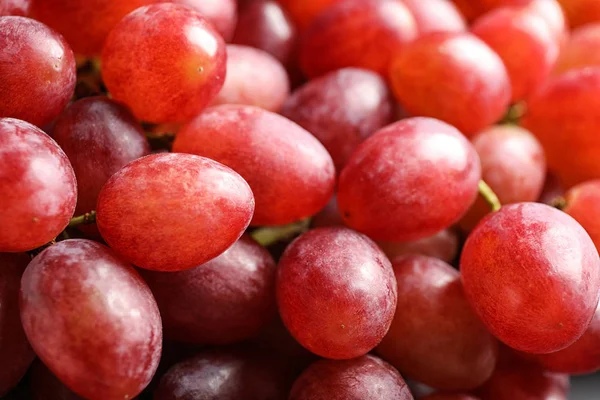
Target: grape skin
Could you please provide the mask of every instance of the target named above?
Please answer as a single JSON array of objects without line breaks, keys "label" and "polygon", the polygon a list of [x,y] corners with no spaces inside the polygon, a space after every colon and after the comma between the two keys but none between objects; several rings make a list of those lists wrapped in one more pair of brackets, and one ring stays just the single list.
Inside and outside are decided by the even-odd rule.
[{"label": "grape skin", "polygon": [[237,18],[237,7],[236,0],[170,0],[175,3],[188,6],[194,9],[207,18],[215,27],[224,40],[229,41],[231,40],[236,26]]},{"label": "grape skin", "polygon": [[0,0],[0,16],[7,16],[11,15],[18,16],[28,16],[30,9],[32,0]]}]

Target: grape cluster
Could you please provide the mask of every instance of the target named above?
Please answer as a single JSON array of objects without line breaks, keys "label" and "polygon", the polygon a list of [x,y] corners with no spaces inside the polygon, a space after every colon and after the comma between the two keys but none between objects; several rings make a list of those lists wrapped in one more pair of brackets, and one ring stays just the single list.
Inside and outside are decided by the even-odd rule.
[{"label": "grape cluster", "polygon": [[600,0],[0,0],[0,398],[15,400],[567,400],[570,376],[600,371],[600,55]]}]

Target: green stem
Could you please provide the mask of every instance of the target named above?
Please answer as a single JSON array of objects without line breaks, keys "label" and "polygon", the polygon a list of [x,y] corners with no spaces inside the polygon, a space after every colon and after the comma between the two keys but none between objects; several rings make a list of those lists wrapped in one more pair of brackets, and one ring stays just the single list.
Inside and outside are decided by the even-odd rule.
[{"label": "green stem", "polygon": [[288,240],[299,234],[300,234],[308,230],[310,225],[310,219],[306,219],[301,221],[287,225],[274,227],[267,227],[258,229],[251,233],[251,236],[260,244],[265,247],[267,247],[281,241]]},{"label": "green stem", "polygon": [[79,225],[86,224],[90,224],[95,223],[96,219],[96,211],[92,211],[76,217],[73,217],[70,221],[68,225],[68,227],[75,227]]},{"label": "green stem", "polygon": [[493,212],[497,211],[501,208],[501,204],[497,196],[487,183],[483,180],[480,180],[478,187],[479,193],[482,197],[488,204]]},{"label": "green stem", "polygon": [[556,198],[554,198],[551,202],[551,206],[560,210],[564,210],[566,208],[567,204],[567,202],[565,198],[561,196],[560,196]]}]

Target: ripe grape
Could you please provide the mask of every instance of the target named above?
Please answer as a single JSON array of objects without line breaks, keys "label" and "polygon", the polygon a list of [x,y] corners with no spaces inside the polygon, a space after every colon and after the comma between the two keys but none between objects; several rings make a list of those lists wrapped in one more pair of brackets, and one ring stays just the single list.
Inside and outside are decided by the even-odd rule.
[{"label": "ripe grape", "polygon": [[54,376],[43,363],[38,360],[33,363],[33,364],[30,370],[30,382],[31,398],[34,400],[83,400],[83,398],[74,393]]},{"label": "ripe grape", "polygon": [[281,225],[297,221],[315,214],[326,205],[333,192],[335,173],[333,162],[326,150],[310,133],[283,117],[255,107],[235,105],[224,105],[210,108],[181,129],[174,142],[173,151],[195,154],[210,158],[230,167],[241,175],[249,184],[255,196],[256,202],[256,210],[252,221],[252,225]]},{"label": "ripe grape", "polygon": [[419,400],[480,400],[477,398],[467,394],[449,393],[436,393],[424,397]]},{"label": "ripe grape", "polygon": [[18,16],[28,16],[31,6],[31,0],[0,0],[0,16],[7,16],[11,15]]},{"label": "ripe grape", "polygon": [[590,323],[598,303],[600,284],[600,260],[593,243],[585,231],[573,218],[562,212],[546,205],[535,203],[521,203],[506,206],[483,220],[470,235],[465,244],[461,259],[461,274],[467,298],[491,333],[508,345],[518,350],[538,354],[555,352],[571,345],[584,333]]},{"label": "ripe grape", "polygon": [[399,52],[403,51],[405,46],[417,36],[417,26],[414,18],[408,9],[400,0],[345,0],[334,4],[316,18],[304,34],[300,51],[300,64],[303,72],[311,78],[341,68],[354,66],[372,70],[386,76],[393,57]]},{"label": "ripe grape", "polygon": [[140,8],[128,15],[116,25],[106,40],[102,53],[102,76],[109,91],[115,100],[126,104],[139,119],[152,123],[183,122],[196,116],[217,94],[223,85],[226,67],[226,54],[225,43],[209,21],[198,13],[187,7],[175,4],[161,3]]},{"label": "ripe grape", "polygon": [[546,155],[549,169],[557,174],[562,183],[568,188],[578,183],[593,179],[600,178],[600,163],[598,157],[600,150],[600,138],[597,134],[597,127],[600,123],[600,68],[591,67],[571,71],[548,81],[538,92],[529,99],[527,110],[522,120],[522,126],[532,132],[541,142]]},{"label": "ripe grape", "polygon": [[600,222],[598,219],[600,216],[600,180],[595,180],[582,183],[570,189],[565,196],[566,205],[562,210],[578,221],[590,236],[597,248],[600,249]]},{"label": "ripe grape", "polygon": [[227,73],[224,85],[219,93],[212,101],[212,105],[229,104],[238,104],[254,106],[275,112],[279,110],[290,93],[290,85],[288,76],[286,71],[279,61],[266,52],[246,46],[227,45]]},{"label": "ripe grape", "polygon": [[317,17],[335,4],[346,0],[280,0],[280,2],[290,14],[299,28],[303,30],[307,28]]},{"label": "ripe grape", "polygon": [[289,396],[289,400],[344,400],[348,399],[377,400],[381,399],[392,400],[413,400],[413,396],[402,377],[392,366],[372,355],[366,355],[350,360],[320,360],[311,365],[296,381]]},{"label": "ripe grape", "polygon": [[354,68],[344,68],[312,80],[295,91],[284,104],[281,111],[282,115],[297,123],[313,134],[325,147],[331,155],[339,172],[356,147],[374,132],[393,121],[394,102],[384,80],[379,76],[371,71]]},{"label": "ripe grape", "polygon": [[[499,125],[485,130],[471,140],[480,157],[482,169],[482,179],[489,185],[499,198],[501,204],[508,204],[520,202],[532,202],[538,199],[542,191],[546,174],[546,166],[544,152],[542,146],[531,133],[520,127],[508,125]],[[480,196],[459,224],[464,231],[470,232],[481,219],[490,211],[490,207]]]},{"label": "ripe grape", "polygon": [[237,17],[237,7],[236,0],[170,0],[174,3],[188,6],[200,13],[213,24],[217,31],[222,36],[224,40],[229,41],[232,39],[236,27]]},{"label": "ripe grape", "polygon": [[239,175],[226,166],[206,158],[191,155],[166,153],[147,156],[130,163],[110,178],[104,186],[99,196],[97,210],[97,225],[105,241],[114,249],[135,265],[147,269],[162,271],[178,271],[193,268],[216,257],[227,249],[243,234],[253,215],[254,201],[250,187]]},{"label": "ripe grape", "polygon": [[397,98],[409,114],[437,118],[454,126],[467,135],[472,135],[498,121],[504,114],[509,104],[511,96],[510,81],[505,67],[500,57],[481,40],[469,33],[439,32],[423,36],[410,44],[400,52],[391,65],[390,74],[391,86]]},{"label": "ripe grape", "polygon": [[596,0],[558,0],[564,10],[571,28],[577,28],[584,25],[600,21],[600,3]]},{"label": "ripe grape", "polygon": [[582,68],[589,66],[600,66],[600,56],[596,50],[600,45],[600,23],[586,25],[574,30],[569,37],[567,43],[562,49],[554,70],[554,74],[558,75],[567,71]]},{"label": "ripe grape", "polygon": [[76,207],[77,191],[75,175],[66,155],[52,139],[42,131],[29,123],[10,118],[1,118],[0,123],[0,166],[0,194],[0,227],[0,252],[20,252],[32,250],[47,243],[56,237],[68,224]]},{"label": "ripe grape", "polygon": [[38,126],[42,126],[52,121],[65,107],[73,94],[76,81],[76,67],[73,53],[61,36],[40,22],[24,17],[6,16],[0,18],[0,74],[2,81],[0,88],[0,117],[10,117],[23,120]]},{"label": "ripe grape", "polygon": [[127,109],[121,105],[105,97],[92,97],[79,100],[68,107],[53,124],[52,136],[65,152],[71,162],[77,179],[78,189],[78,197],[76,211],[77,215],[95,210],[98,196],[103,185],[111,176],[128,163],[149,153],[149,146],[142,128]]},{"label": "ripe grape", "polygon": [[410,118],[385,127],[363,142],[355,151],[341,173],[338,185],[338,205],[347,225],[377,240],[388,241],[408,241],[427,237],[447,228],[458,220],[469,208],[476,198],[481,173],[478,155],[472,145],[458,130],[440,121],[428,118]]},{"label": "ripe grape", "polygon": [[418,31],[421,35],[433,32],[447,31],[448,32],[459,32],[467,30],[466,21],[457,8],[452,2],[445,0],[401,0],[410,11],[415,19]]},{"label": "ripe grape", "polygon": [[429,237],[413,241],[405,242],[376,242],[390,260],[393,260],[398,257],[407,255],[416,254],[432,257],[442,260],[449,263],[455,260],[458,254],[459,246],[459,239],[457,233],[451,230],[443,230]]},{"label": "ripe grape", "polygon": [[396,306],[396,283],[389,261],[377,246],[365,236],[345,228],[319,228],[307,232],[288,246],[279,263],[277,282],[277,299],[280,314],[285,325],[297,341],[309,350],[323,357],[335,359],[349,359],[366,354],[379,343],[389,328]]},{"label": "ripe grape", "polygon": [[400,371],[404,375],[434,388],[451,391],[470,390],[482,385],[493,373],[496,362],[497,342],[488,332],[470,307],[464,294],[458,271],[442,261],[434,258],[416,255],[399,258],[393,261],[394,272],[398,283],[398,302],[393,322],[387,334],[377,348],[377,353]]},{"label": "ripe grape", "polygon": [[217,258],[190,270],[179,272],[166,272],[140,271],[150,287],[160,308],[166,338],[175,340],[201,344],[225,344],[240,341],[256,335],[274,316],[276,308],[275,301],[275,264],[270,254],[253,240],[244,236],[237,242]]},{"label": "ripe grape", "polygon": [[18,383],[25,374],[35,356],[24,333],[19,314],[19,291],[21,276],[30,259],[26,254],[16,254],[0,253],[0,353],[3,357],[0,357],[0,398],[4,395]]},{"label": "ripe grape", "polygon": [[25,271],[21,285],[21,317],[26,334],[37,355],[63,383],[76,393],[91,400],[99,399],[133,398],[149,383],[157,367],[160,358],[162,333],[159,310],[149,289],[133,267],[118,257],[112,250],[98,243],[82,239],[75,239],[60,242],[46,249],[33,259]]},{"label": "ripe grape", "polygon": [[511,81],[512,93],[512,101],[517,102],[526,98],[547,80],[558,57],[560,44],[555,35],[543,18],[525,8],[501,8],[478,19],[471,28],[472,32],[480,38],[498,54],[504,63]]}]

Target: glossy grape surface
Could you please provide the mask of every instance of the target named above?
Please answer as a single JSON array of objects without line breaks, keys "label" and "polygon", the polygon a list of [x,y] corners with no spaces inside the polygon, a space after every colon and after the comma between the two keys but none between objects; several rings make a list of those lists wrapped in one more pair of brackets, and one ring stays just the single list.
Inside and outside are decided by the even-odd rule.
[{"label": "glossy grape surface", "polygon": [[170,0],[174,3],[189,6],[200,13],[212,23],[220,35],[227,41],[231,41],[236,26],[237,18],[237,7],[236,0]]},{"label": "glossy grape surface", "polygon": [[421,35],[433,32],[459,32],[467,30],[466,21],[458,9],[451,1],[443,0],[402,0],[415,19],[418,31]]},{"label": "glossy grape surface", "polygon": [[277,282],[277,300],[280,314],[285,325],[297,341],[312,352],[326,358],[339,359],[349,359],[366,354],[379,343],[389,328],[396,306],[396,283],[389,261],[377,246],[365,236],[345,228],[321,228],[309,231],[289,245],[279,263]]},{"label": "glossy grape surface", "polygon": [[107,87],[114,99],[129,106],[137,118],[151,123],[184,122],[196,116],[216,95],[223,85],[226,69],[226,53],[224,41],[206,18],[188,7],[175,4],[161,3],[140,8],[128,15],[116,25],[106,40],[102,53],[102,76]]},{"label": "glossy grape surface", "polygon": [[[341,213],[347,225],[377,240],[388,241],[408,241],[427,237],[447,228],[459,219],[469,208],[475,199],[481,174],[479,159],[473,146],[458,130],[443,122],[428,118],[409,118],[384,128],[373,135],[357,148],[340,174],[338,185],[338,202]],[[437,206],[441,200],[444,207]]]},{"label": "glossy grape surface", "polygon": [[470,303],[491,333],[508,345],[518,350],[538,354],[555,352],[571,345],[584,333],[590,323],[597,305],[600,286],[600,259],[592,241],[582,227],[570,216],[549,206],[536,203],[520,203],[506,206],[482,221],[467,239],[461,258],[461,271],[465,292]]},{"label": "glossy grape surface", "polygon": [[342,2],[344,0],[280,0],[280,2],[288,11],[300,29],[305,29],[321,14],[336,3]]},{"label": "glossy grape surface", "polygon": [[590,236],[597,248],[600,249],[600,214],[600,180],[595,180],[582,183],[570,189],[565,195],[566,205],[562,210],[577,220]]},{"label": "glossy grape surface", "polygon": [[0,17],[0,74],[2,81],[0,88],[0,117],[10,117],[24,120],[38,126],[42,126],[52,121],[65,107],[73,94],[76,80],[75,59],[72,51],[61,36],[43,24],[29,18],[9,16]]},{"label": "glossy grape surface", "polygon": [[19,252],[32,250],[52,240],[67,226],[76,206],[77,192],[75,175],[66,155],[54,141],[41,130],[30,124],[16,119],[5,118],[0,120],[0,166],[0,194],[0,227],[0,252]]},{"label": "glossy grape surface", "polygon": [[178,271],[193,268],[221,254],[241,236],[252,218],[254,207],[254,200],[250,187],[239,175],[226,166],[203,157],[183,154],[155,154],[134,161],[123,168],[109,179],[99,195],[97,211],[97,224],[104,240],[114,249],[135,265],[147,269],[163,271]]},{"label": "glossy grape surface", "polygon": [[91,400],[97,400],[133,398],[149,383],[158,365],[161,352],[162,327],[158,308],[150,290],[131,265],[125,262],[107,247],[89,240],[74,239],[60,242],[46,249],[30,262],[23,276],[21,286],[21,317],[26,334],[35,352],[57,377],[76,393]]},{"label": "glossy grape surface", "polygon": [[31,0],[0,0],[0,16],[7,16],[11,15],[18,16],[28,16],[31,6]]}]

